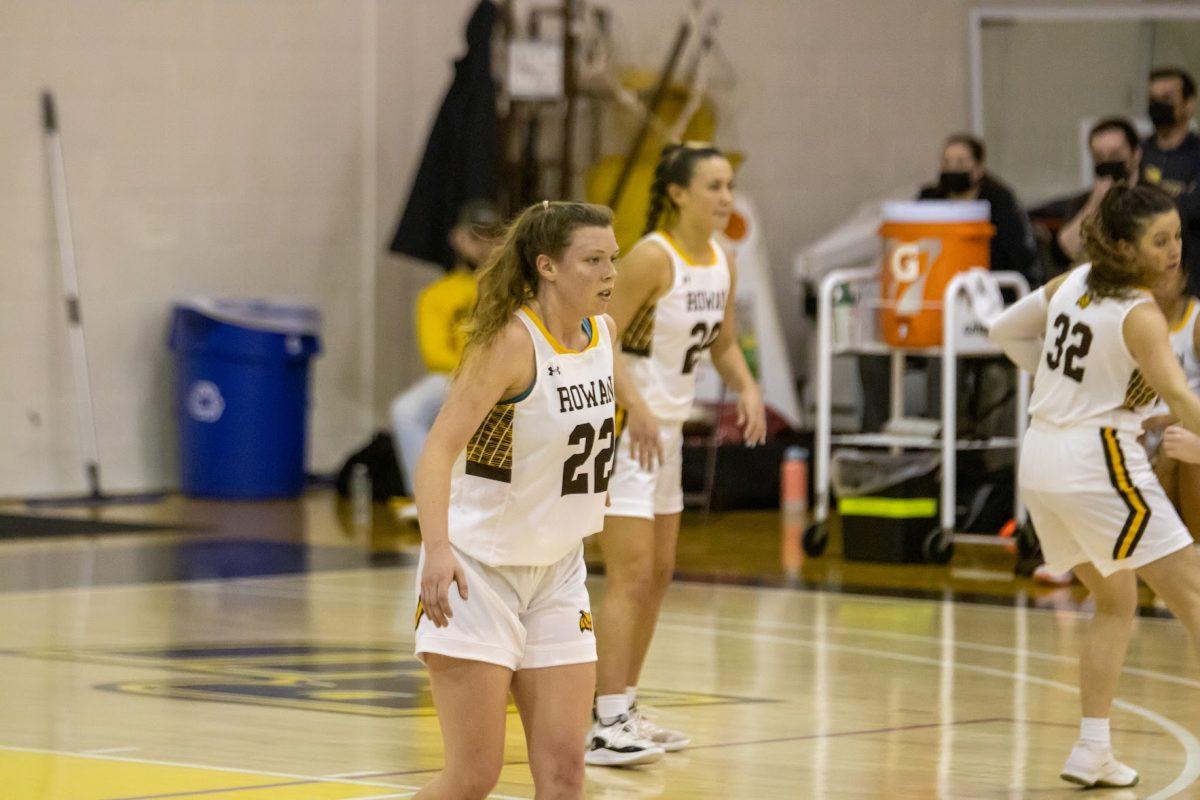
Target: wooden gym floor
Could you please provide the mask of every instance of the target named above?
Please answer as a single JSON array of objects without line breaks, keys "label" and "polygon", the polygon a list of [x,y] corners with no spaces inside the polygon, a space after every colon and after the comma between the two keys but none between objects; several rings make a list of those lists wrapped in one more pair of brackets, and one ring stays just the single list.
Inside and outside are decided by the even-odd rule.
[{"label": "wooden gym floor", "polygon": [[[423,671],[410,652],[416,534],[378,507],[373,525],[356,528],[330,492],[318,489],[296,503],[213,503],[170,498],[156,505],[105,507],[103,519],[188,528],[105,534],[0,538],[0,800],[313,800],[409,797],[440,765],[441,745]],[[802,563],[774,513],[744,512],[686,517],[677,582],[671,589],[644,677],[644,699],[663,722],[694,734],[694,746],[651,767],[629,770],[588,769],[589,798],[1066,798],[1077,792],[1056,777],[1077,730],[1076,657],[1088,617],[1079,588],[1044,590],[1012,575],[1013,555],[998,547],[962,547],[949,567],[844,563],[835,552]],[[1104,798],[1200,797],[1200,668],[1182,628],[1146,598],[1113,718],[1118,754],[1143,773],[1137,789],[1096,792]],[[518,718],[512,714],[505,767],[495,797],[529,798],[533,796]],[[0,512],[88,518],[87,511],[10,506]],[[604,590],[603,576],[591,579],[594,604]]]}]

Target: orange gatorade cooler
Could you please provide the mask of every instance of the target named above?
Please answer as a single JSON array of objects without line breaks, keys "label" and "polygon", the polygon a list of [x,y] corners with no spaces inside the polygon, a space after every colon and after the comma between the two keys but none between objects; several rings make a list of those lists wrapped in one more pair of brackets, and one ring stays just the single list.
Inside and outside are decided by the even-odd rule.
[{"label": "orange gatorade cooler", "polygon": [[974,267],[990,268],[989,242],[996,229],[990,223],[990,204],[986,201],[955,201],[926,200],[883,203],[884,222],[880,229],[883,245],[881,288],[880,326],[883,340],[894,347],[928,347],[942,345],[942,304],[945,288],[954,275]]}]

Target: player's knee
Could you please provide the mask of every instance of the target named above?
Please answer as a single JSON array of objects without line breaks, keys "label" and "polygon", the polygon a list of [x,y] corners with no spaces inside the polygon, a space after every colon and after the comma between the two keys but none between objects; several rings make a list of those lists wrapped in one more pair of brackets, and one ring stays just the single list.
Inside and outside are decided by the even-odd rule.
[{"label": "player's knee", "polygon": [[493,763],[487,758],[467,765],[451,774],[444,775],[451,786],[454,796],[469,800],[483,800],[487,797],[498,782],[502,765],[501,761],[497,760]]},{"label": "player's knee", "polygon": [[674,563],[663,563],[661,564],[656,564],[653,569],[652,580],[654,588],[660,591],[664,590],[669,586],[673,579],[674,573]]},{"label": "player's knee", "polygon": [[585,777],[583,755],[582,750],[573,742],[565,743],[544,754],[534,775],[537,797],[568,799],[582,797]]},{"label": "player's knee", "polygon": [[620,564],[609,564],[606,573],[608,586],[632,595],[641,596],[653,589],[655,584],[655,567],[652,559],[648,558],[628,559]]}]

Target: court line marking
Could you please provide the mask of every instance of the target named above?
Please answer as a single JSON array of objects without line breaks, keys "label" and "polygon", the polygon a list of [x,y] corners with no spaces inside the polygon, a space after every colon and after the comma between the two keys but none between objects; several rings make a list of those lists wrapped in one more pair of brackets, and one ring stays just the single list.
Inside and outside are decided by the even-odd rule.
[{"label": "court line marking", "polygon": [[[996,654],[1024,655],[1060,663],[1078,664],[1078,656],[1069,656],[1041,651],[964,641],[955,636],[954,645],[965,649]],[[942,645],[942,639],[938,637],[909,634],[832,624],[827,626],[827,630],[850,634],[863,635],[897,641]],[[1200,689],[1200,681],[1144,668],[1126,665],[1123,672],[1164,682]],[[726,615],[700,615],[683,612],[663,612],[660,619],[688,619],[698,622],[708,622],[715,618],[730,624],[737,624],[741,619]],[[814,631],[816,626],[800,623],[772,622],[763,621],[754,623],[757,627],[772,628],[779,630]]]},{"label": "court line marking", "polygon": [[[330,783],[334,782],[316,776],[254,769],[216,766],[198,763],[189,763],[123,756],[94,755],[84,752],[8,745],[0,744],[0,751],[9,751],[61,756],[66,756],[105,761],[110,761],[155,766],[163,766],[255,775],[316,783]],[[419,790],[421,787],[393,783],[348,779],[339,782],[390,789]]]},{"label": "court line marking", "polygon": [[[692,626],[660,622],[658,627],[695,634],[710,634],[810,648],[822,647],[847,653],[895,660],[935,667],[944,667],[944,660],[853,646],[773,635],[736,629]],[[1200,776],[1200,741],[1178,723],[1147,708],[1127,701],[1115,699],[1113,705],[1148,720],[1164,729],[1177,740],[1185,754],[1184,768],[1170,785],[1150,796],[1147,800],[1165,800],[1178,794],[1194,784]],[[1078,695],[1077,688],[1061,682],[1023,673],[964,663],[954,660],[949,663],[952,668],[1021,682],[1038,684]]]},{"label": "court line marking", "polygon": [[132,752],[140,750],[142,747],[135,747],[131,746],[129,747],[101,748],[83,751],[84,754],[91,755],[103,755],[126,752]]},{"label": "court line marking", "polygon": [[[77,757],[103,761],[112,761],[155,766],[164,766],[273,777],[286,778],[304,783],[325,784],[338,782],[379,788],[407,790],[407,793],[397,794],[393,793],[353,799],[358,800],[383,800],[387,798],[410,797],[422,788],[418,786],[347,778],[334,781],[316,776],[260,770],[249,768],[222,767],[202,764],[117,756],[100,756],[81,752],[17,746],[0,744],[0,750]],[[496,800],[528,800],[528,798],[493,793],[487,796]],[[262,788],[262,786],[215,789],[205,793]],[[180,795],[157,795],[152,797],[171,797]]]}]

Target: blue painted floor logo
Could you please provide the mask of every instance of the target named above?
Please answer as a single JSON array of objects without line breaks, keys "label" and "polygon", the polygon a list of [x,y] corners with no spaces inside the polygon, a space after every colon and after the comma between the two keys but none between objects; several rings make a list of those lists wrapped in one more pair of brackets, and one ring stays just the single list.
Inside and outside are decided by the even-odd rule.
[{"label": "blue painted floor logo", "polygon": [[[96,650],[27,650],[11,654],[37,658],[160,669],[176,673],[193,673],[195,677],[173,678],[167,681],[126,681],[96,685],[99,690],[152,697],[261,705],[379,717],[434,716],[428,677],[422,664],[407,652],[411,646],[383,647],[274,643],[249,645],[211,644],[156,648]],[[749,698],[646,689],[638,696],[645,704],[664,707],[707,705],[766,701]]]}]

